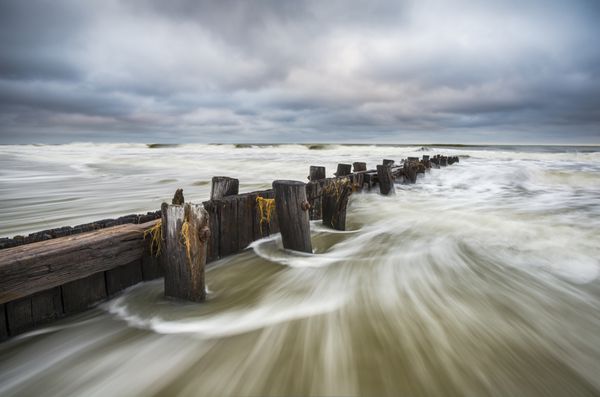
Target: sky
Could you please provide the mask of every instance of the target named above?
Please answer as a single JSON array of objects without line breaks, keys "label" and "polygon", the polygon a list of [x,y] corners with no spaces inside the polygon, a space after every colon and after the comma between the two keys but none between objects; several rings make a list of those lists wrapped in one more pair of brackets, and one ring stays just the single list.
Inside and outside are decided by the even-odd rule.
[{"label": "sky", "polygon": [[311,142],[600,144],[600,0],[454,0],[382,1],[292,0],[239,1],[231,0],[89,0],[0,0],[0,143],[131,142],[199,143],[206,142]]}]

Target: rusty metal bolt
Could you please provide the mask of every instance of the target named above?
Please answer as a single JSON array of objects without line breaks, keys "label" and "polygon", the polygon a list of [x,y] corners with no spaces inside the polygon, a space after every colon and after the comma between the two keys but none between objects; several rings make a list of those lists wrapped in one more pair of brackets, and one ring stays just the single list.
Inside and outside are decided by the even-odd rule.
[{"label": "rusty metal bolt", "polygon": [[306,211],[312,208],[310,204],[306,201],[304,201],[301,205],[302,210]]}]

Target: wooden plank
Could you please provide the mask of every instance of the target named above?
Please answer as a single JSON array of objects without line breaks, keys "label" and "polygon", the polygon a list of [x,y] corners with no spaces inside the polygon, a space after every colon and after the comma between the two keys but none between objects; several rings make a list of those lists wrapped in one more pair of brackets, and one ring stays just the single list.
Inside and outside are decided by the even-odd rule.
[{"label": "wooden plank", "polygon": [[0,304],[0,342],[5,340],[9,337],[7,325],[6,309],[6,305],[4,304]]},{"label": "wooden plank", "polygon": [[214,261],[219,259],[220,245],[220,207],[219,202],[210,200],[203,202],[203,205],[208,214],[209,218],[209,224],[210,234],[209,239],[207,243],[207,263]]},{"label": "wooden plank", "polygon": [[208,212],[211,235],[207,245],[207,263],[240,251],[246,248],[251,242],[279,231],[276,214],[274,210],[270,222],[261,224],[256,202],[257,197],[272,199],[274,195],[273,190],[265,190],[224,197],[218,200],[211,200],[203,203],[204,207]]},{"label": "wooden plank", "polygon": [[32,312],[31,297],[27,297],[19,299],[6,303],[6,313],[8,333],[12,336],[25,332],[33,328],[34,324],[33,321]]},{"label": "wooden plank", "polygon": [[322,192],[323,186],[326,182],[326,179],[320,179],[322,180],[313,181],[306,183],[306,193],[307,199],[311,207],[309,210],[309,216],[311,220],[317,220],[322,219]]},{"label": "wooden plank", "polygon": [[32,318],[34,325],[42,324],[49,321],[62,317],[64,313],[62,302],[61,291],[60,287],[55,287],[50,289],[36,293],[31,296],[31,302]]},{"label": "wooden plank", "polygon": [[238,232],[238,250],[242,250],[255,240],[254,231],[254,223],[257,216],[257,212],[256,199],[258,195],[255,193],[249,193],[237,196]]},{"label": "wooden plank", "polygon": [[160,258],[155,255],[150,253],[149,249],[146,249],[142,257],[142,279],[145,281],[153,280],[164,276],[164,274]]},{"label": "wooden plank", "polygon": [[238,229],[239,229],[238,221],[237,204],[236,196],[230,196],[219,200],[215,200],[219,206],[219,222],[220,226],[219,247],[219,258],[235,253],[236,253],[240,250],[239,245]]},{"label": "wooden plank", "polygon": [[126,288],[141,282],[143,278],[142,273],[142,267],[141,258],[128,264],[105,271],[106,283],[106,288],[108,296],[112,296]]},{"label": "wooden plank", "polygon": [[42,291],[107,270],[130,263],[141,258],[146,244],[143,239],[143,231],[154,225],[156,221],[152,221],[144,224],[126,224],[86,233],[57,238],[21,246],[0,250],[0,303],[4,303]]},{"label": "wooden plank", "polygon": [[68,314],[80,312],[107,298],[105,275],[103,271],[78,280],[72,281],[61,286],[63,301],[64,313]]},{"label": "wooden plank", "polygon": [[[265,221],[261,223],[260,214],[257,208],[255,206],[254,233],[254,241],[259,239],[279,232],[279,228],[277,218],[277,213],[274,209],[270,215],[270,221],[268,222]],[[267,199],[274,199],[274,191],[270,188],[269,190],[253,192],[258,196]]]}]

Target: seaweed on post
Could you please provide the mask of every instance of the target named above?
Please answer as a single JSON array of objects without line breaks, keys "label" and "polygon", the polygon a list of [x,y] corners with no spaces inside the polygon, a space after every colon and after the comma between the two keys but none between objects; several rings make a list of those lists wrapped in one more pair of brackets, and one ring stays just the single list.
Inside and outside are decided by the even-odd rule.
[{"label": "seaweed on post", "polygon": [[[148,235],[151,237],[150,244],[150,254],[156,257],[160,256],[162,243],[162,220],[159,219],[153,226],[145,230],[143,236],[144,241]],[[156,250],[156,254],[154,254],[154,250]]]},{"label": "seaweed on post", "polygon": [[270,224],[272,215],[275,208],[275,199],[271,199],[265,198],[258,196],[256,199],[257,207],[259,215],[259,226],[262,235],[262,227],[263,223]]}]

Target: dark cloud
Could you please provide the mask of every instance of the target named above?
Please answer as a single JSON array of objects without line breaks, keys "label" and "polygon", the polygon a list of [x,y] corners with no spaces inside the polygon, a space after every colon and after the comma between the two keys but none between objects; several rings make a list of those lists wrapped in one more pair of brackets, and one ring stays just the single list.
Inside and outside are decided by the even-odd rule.
[{"label": "dark cloud", "polygon": [[600,143],[600,48],[597,44],[600,3],[594,0],[455,1],[430,0],[412,1],[271,1],[113,0],[86,2],[71,0],[0,1],[0,143],[18,142],[113,141],[363,141],[558,142]]}]

